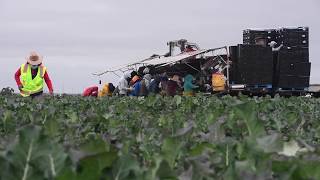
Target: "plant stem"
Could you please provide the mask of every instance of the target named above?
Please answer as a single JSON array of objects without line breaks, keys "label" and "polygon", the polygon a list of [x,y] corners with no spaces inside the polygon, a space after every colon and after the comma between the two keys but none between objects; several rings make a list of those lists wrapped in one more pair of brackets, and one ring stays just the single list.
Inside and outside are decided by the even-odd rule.
[{"label": "plant stem", "polygon": [[30,144],[29,147],[26,161],[26,165],[24,169],[24,173],[22,179],[22,180],[26,180],[27,179],[27,175],[29,170],[29,164],[31,157],[31,156],[33,149],[33,139],[32,139]]},{"label": "plant stem", "polygon": [[49,154],[50,165],[51,169],[52,175],[54,178],[56,176],[55,165],[54,167],[54,162],[53,158],[51,154]]},{"label": "plant stem", "polygon": [[229,148],[227,144],[226,155],[226,166],[229,166]]}]

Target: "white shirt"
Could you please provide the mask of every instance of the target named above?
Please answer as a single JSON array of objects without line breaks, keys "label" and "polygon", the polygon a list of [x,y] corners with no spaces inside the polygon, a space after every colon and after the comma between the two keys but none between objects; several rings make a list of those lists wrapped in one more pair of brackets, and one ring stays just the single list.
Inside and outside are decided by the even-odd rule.
[{"label": "white shirt", "polygon": [[119,94],[122,95],[127,95],[128,89],[129,87],[128,82],[125,77],[122,77],[119,82],[118,89],[119,87]]}]

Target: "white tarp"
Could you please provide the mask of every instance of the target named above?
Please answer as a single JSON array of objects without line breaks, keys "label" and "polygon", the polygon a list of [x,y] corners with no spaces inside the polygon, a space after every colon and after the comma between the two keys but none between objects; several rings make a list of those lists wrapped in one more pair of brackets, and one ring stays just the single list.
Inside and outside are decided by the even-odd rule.
[{"label": "white tarp", "polygon": [[[213,52],[218,52],[222,50],[226,50],[228,49],[225,47],[221,47],[219,48],[204,50],[200,50],[189,52],[182,53],[178,55],[169,57],[159,56],[154,58],[150,58],[140,61],[133,63],[128,64],[112,68],[106,71],[99,73],[93,73],[93,75],[101,76],[101,75],[112,72],[114,73],[119,71],[124,72],[130,70],[136,69],[141,66],[152,65],[159,65],[164,66],[170,64],[176,63],[176,62],[200,55],[206,56],[206,53]],[[227,54],[227,51],[226,52],[222,52],[222,54]],[[213,55],[212,55],[210,56],[215,56]]]},{"label": "white tarp", "polygon": [[163,56],[157,57],[153,59],[148,60],[143,62],[143,64],[153,65],[164,64],[168,64],[176,62],[201,54],[205,53],[208,50],[197,50],[199,51],[194,51],[180,54],[176,56],[166,57]]}]

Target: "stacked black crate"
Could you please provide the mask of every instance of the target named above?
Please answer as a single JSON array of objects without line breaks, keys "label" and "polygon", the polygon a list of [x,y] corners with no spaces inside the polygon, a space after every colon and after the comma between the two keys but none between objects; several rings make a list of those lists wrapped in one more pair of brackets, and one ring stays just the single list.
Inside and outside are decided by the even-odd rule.
[{"label": "stacked black crate", "polygon": [[238,51],[237,57],[236,68],[237,77],[236,78],[236,84],[245,84],[249,86],[260,86],[258,87],[268,86],[272,85],[273,77],[273,62],[272,49],[269,47],[265,47],[257,45],[244,45],[240,44],[242,45],[238,45],[237,51]]},{"label": "stacked black crate", "polygon": [[279,42],[284,46],[280,50],[277,55],[277,64],[275,76],[277,76],[275,84],[278,88],[285,89],[287,88],[292,89],[304,89],[309,86],[310,78],[311,63],[309,61],[309,28],[284,28],[279,30],[278,42]]},{"label": "stacked black crate", "polygon": [[238,62],[238,46],[230,46],[229,49],[229,55],[230,55],[229,59],[231,62],[230,68],[229,71],[230,72],[229,77],[229,82],[232,84],[237,84],[238,78],[237,64]]},{"label": "stacked black crate", "polygon": [[300,27],[296,28],[283,28],[278,30],[277,41],[287,47],[301,47],[308,48],[309,46],[309,28],[307,27]]},{"label": "stacked black crate", "polygon": [[267,46],[270,42],[275,41],[276,43],[279,36],[278,31],[274,29],[257,30],[249,29],[248,29],[243,31],[243,44],[251,45],[255,45],[257,40],[260,39],[264,39],[265,41],[265,46]]}]

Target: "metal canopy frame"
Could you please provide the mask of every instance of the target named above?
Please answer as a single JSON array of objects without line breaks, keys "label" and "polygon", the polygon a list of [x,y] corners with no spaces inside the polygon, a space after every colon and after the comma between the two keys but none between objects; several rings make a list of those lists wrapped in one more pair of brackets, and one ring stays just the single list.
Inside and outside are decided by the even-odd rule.
[{"label": "metal canopy frame", "polygon": [[[194,58],[197,59],[196,57],[198,56],[202,56],[202,58],[215,57],[212,61],[216,61],[217,59],[221,60],[226,64],[223,68],[223,70],[227,69],[227,75],[226,73],[227,82],[227,86],[229,86],[229,65],[230,67],[229,54],[228,47],[226,46],[222,47],[205,50],[202,50],[199,52],[181,59],[158,64],[158,68],[159,67],[161,67],[178,63],[178,62],[186,64],[186,65],[195,70],[201,73],[201,69],[199,70],[186,62],[186,60]],[[162,56],[158,56],[154,57],[151,57],[134,63],[126,64],[117,68],[115,68],[111,70],[107,70],[103,72],[99,73],[93,73],[91,74],[99,77],[103,75],[108,73],[112,73],[117,76],[120,77],[120,75],[116,72],[120,72],[123,73],[129,71],[136,70],[140,67],[144,66],[148,66],[152,65],[156,66],[157,64],[152,64],[147,62],[149,62],[156,59],[157,58],[164,57]],[[225,61],[221,54],[216,53],[221,50],[224,51],[223,55],[227,55],[227,60]],[[205,55],[209,53],[212,55]]]},{"label": "metal canopy frame", "polygon": [[[230,74],[229,72],[230,64],[230,60],[229,51],[227,46],[225,46],[223,47],[218,48],[210,49],[211,51],[209,52],[212,52],[212,56],[215,57],[210,61],[216,61],[218,59],[222,61],[226,65],[220,70],[222,71],[226,70],[226,80],[228,88],[230,84],[230,81],[229,83],[230,77],[229,78]],[[219,51],[217,50],[224,50],[225,52],[224,56],[225,54],[227,57],[226,61],[222,56],[221,54],[214,54],[215,51]]]},{"label": "metal canopy frame", "polygon": [[[186,57],[188,58],[182,59],[177,61],[164,64],[158,67],[168,66],[166,65],[174,64],[178,62],[184,63],[185,64],[191,68],[199,72],[201,72],[202,69],[199,70],[186,62],[185,61],[185,60],[197,57],[198,56],[205,56],[205,54],[209,53],[213,53],[209,56],[203,57],[204,58],[211,57],[215,57],[210,61],[222,60],[225,65],[222,69],[222,71],[226,70],[227,87],[228,85],[228,88],[230,84],[229,81],[229,66],[230,68],[229,53],[227,45],[222,47],[216,48],[206,50],[200,53],[196,54],[192,56]],[[224,51],[224,54],[222,54],[228,56],[227,57],[226,61],[222,56],[223,55],[221,54],[216,54],[216,52],[219,51],[222,50]]]}]

